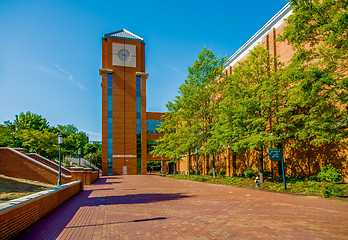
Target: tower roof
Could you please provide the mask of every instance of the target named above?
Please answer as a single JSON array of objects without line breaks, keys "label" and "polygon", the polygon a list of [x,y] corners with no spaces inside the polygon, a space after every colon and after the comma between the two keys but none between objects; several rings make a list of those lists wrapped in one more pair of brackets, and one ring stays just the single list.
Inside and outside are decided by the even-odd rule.
[{"label": "tower roof", "polygon": [[104,33],[104,38],[116,38],[132,40],[140,41],[144,42],[144,39],[136,35],[125,29],[122,29],[117,31],[105,34]]}]

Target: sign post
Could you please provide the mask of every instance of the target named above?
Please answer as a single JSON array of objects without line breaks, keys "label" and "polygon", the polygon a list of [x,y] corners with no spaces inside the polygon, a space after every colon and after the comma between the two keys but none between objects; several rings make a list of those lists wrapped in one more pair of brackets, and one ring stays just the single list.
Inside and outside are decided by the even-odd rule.
[{"label": "sign post", "polygon": [[269,156],[270,160],[276,162],[280,160],[281,160],[282,166],[283,180],[284,186],[284,190],[287,190],[286,183],[285,175],[284,164],[282,148],[269,148]]}]

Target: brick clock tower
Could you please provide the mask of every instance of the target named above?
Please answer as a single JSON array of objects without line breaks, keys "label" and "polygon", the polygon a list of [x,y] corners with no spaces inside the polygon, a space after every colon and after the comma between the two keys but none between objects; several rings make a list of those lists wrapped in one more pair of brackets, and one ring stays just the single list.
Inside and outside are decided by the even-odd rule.
[{"label": "brick clock tower", "polygon": [[110,33],[105,34],[102,40],[102,69],[98,70],[102,78],[101,86],[102,88],[102,175],[127,175],[146,174],[147,168],[146,109],[146,80],[148,75],[145,71],[145,44],[142,38],[124,29]]}]

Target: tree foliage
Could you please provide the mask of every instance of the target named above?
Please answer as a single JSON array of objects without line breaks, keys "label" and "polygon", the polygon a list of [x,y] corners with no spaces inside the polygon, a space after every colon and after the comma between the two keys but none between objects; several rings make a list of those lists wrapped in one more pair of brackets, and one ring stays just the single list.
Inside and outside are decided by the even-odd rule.
[{"label": "tree foliage", "polygon": [[152,153],[159,156],[163,155],[175,161],[181,156],[191,152],[196,148],[200,148],[200,153],[206,154],[210,154],[214,152],[211,144],[207,144],[208,140],[211,135],[210,129],[212,128],[217,100],[216,96],[217,90],[217,81],[221,76],[223,69],[223,65],[225,58],[215,56],[210,50],[204,48],[198,56],[192,67],[188,68],[189,75],[179,89],[179,94],[173,102],[168,102],[167,106],[167,110],[164,116],[164,123],[161,124],[159,132],[164,133],[164,138],[159,140],[159,145],[155,147]]},{"label": "tree foliage", "polygon": [[348,69],[348,9],[348,4],[347,0],[291,0],[293,14],[288,17],[286,21],[288,23],[284,33],[280,39],[282,41],[287,41],[295,48],[296,52],[295,58],[299,58],[311,63],[311,65],[316,64],[331,72],[342,73],[347,73]]},{"label": "tree foliage", "polygon": [[79,131],[74,125],[59,125],[56,127],[50,127],[47,119],[38,114],[29,112],[17,114],[13,122],[9,121],[5,121],[3,126],[0,126],[0,146],[7,147],[16,147],[16,143],[17,141],[17,146],[25,149],[29,152],[34,152],[51,159],[57,158],[59,149],[57,137],[60,132],[63,136],[63,144],[62,148],[63,154],[77,154],[79,148],[80,150],[81,148],[82,154],[93,153],[95,159],[101,160],[101,149],[100,144],[89,144],[87,135],[83,132]]}]

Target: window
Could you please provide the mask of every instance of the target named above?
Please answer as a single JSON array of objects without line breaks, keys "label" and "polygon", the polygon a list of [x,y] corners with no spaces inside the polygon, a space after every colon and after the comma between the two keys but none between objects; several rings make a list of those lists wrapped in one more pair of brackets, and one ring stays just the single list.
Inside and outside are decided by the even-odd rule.
[{"label": "window", "polygon": [[137,174],[141,174],[141,157],[142,159],[141,150],[142,150],[141,147],[141,78],[140,76],[136,76],[136,119],[137,139]]},{"label": "window", "polygon": [[160,124],[164,121],[162,120],[147,120],[147,133],[154,134],[158,133],[157,128],[159,128]]},{"label": "window", "polygon": [[150,153],[154,148],[154,147],[158,145],[159,144],[155,141],[157,140],[147,140],[147,153]]},{"label": "window", "polygon": [[112,112],[113,114],[112,107],[113,107],[112,102],[113,99],[112,92],[113,77],[112,73],[108,73],[107,78],[107,127],[107,162],[108,175],[113,175],[113,151],[112,147],[113,129],[113,119]]}]

